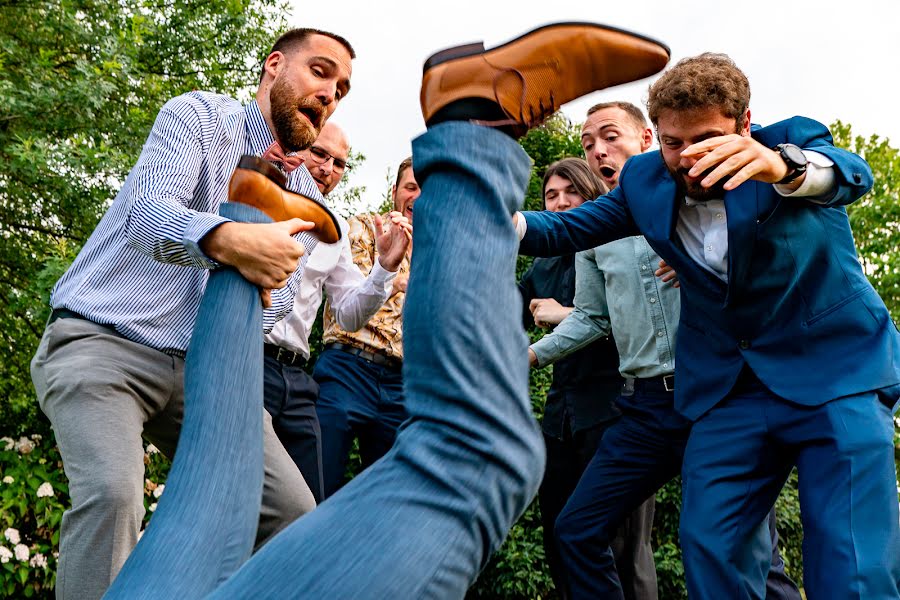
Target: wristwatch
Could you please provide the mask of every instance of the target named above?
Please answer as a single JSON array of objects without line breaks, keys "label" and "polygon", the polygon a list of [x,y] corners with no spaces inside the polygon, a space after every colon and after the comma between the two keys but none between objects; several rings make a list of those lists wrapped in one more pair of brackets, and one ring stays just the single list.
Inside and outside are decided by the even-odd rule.
[{"label": "wristwatch", "polygon": [[801,148],[793,144],[787,143],[776,145],[773,150],[777,152],[788,167],[787,175],[776,184],[786,184],[795,180],[806,172],[808,160]]}]

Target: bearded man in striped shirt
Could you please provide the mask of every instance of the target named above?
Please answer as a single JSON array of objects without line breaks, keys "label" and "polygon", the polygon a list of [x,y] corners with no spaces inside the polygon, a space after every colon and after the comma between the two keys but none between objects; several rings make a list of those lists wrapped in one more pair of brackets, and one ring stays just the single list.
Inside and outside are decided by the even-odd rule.
[{"label": "bearded man in striped shirt", "polygon": [[[230,97],[198,91],[171,99],[160,112],[138,160],[114,202],[70,268],[56,284],[51,299],[53,311],[31,368],[40,406],[52,423],[69,481],[72,508],[63,516],[56,597],[88,600],[101,597],[137,541],[143,514],[143,436],[171,457],[179,435],[184,403],[183,362],[210,268],[228,264],[262,289],[265,330],[290,310],[304,261],[317,239],[304,231],[312,225],[298,219],[270,224],[235,223],[218,215],[218,208],[226,199],[229,179],[242,154],[258,155],[271,160],[287,174],[287,189],[323,201],[314,181],[292,153],[309,147],[350,87],[352,46],[341,36],[312,29],[295,29],[280,37],[265,60],[255,100],[244,106]],[[314,499],[298,470],[276,437],[269,417],[265,418],[265,482],[257,545],[262,543],[286,524],[315,507]]]}]

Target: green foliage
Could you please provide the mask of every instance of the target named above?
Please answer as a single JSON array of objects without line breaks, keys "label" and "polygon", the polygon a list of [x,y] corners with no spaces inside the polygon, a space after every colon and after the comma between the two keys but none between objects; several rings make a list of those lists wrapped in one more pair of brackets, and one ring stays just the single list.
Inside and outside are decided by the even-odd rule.
[{"label": "green foliage", "polygon": [[[0,439],[0,529],[3,533],[0,539],[0,597],[15,598],[52,598],[58,556],[59,528],[63,513],[69,507],[68,486],[59,452],[52,438],[34,434],[17,440],[7,437]],[[144,458],[146,469],[144,490],[145,526],[149,520],[164,489],[163,482],[169,470],[169,461],[152,446],[148,444]]]},{"label": "green foliage", "polygon": [[884,301],[896,323],[900,322],[900,200],[900,150],[890,145],[889,140],[875,135],[868,138],[852,135],[851,125],[837,121],[830,126],[836,145],[851,150],[866,159],[873,171],[875,184],[866,196],[847,207],[861,263],[869,279]]},{"label": "green foliage", "polygon": [[0,0],[0,232],[5,242],[0,248],[0,300],[6,308],[0,315],[0,347],[5,360],[0,363],[0,433],[16,435],[26,431],[48,431],[35,408],[28,367],[48,314],[46,299],[55,279],[83,245],[136,159],[159,107],[169,98],[196,88],[227,93],[256,84],[260,61],[283,26],[284,0],[178,0],[162,3],[146,0],[125,0],[109,3],[80,0],[62,3],[39,0],[27,3]]}]

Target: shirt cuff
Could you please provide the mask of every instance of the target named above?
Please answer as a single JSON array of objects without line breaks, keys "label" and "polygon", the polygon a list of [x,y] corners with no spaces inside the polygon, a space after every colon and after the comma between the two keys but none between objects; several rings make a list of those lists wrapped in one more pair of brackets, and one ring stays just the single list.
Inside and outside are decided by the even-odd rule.
[{"label": "shirt cuff", "polygon": [[380,264],[380,258],[377,258],[374,263],[369,275],[373,283],[386,285],[392,283],[399,272],[399,267],[397,271],[388,271]]},{"label": "shirt cuff", "polygon": [[782,197],[801,197],[817,203],[824,203],[823,199],[829,197],[835,185],[834,163],[829,157],[814,151],[802,150],[808,161],[805,178],[802,184],[796,190],[790,190],[787,185],[774,184],[774,188]]},{"label": "shirt cuff", "polygon": [[517,218],[515,228],[518,239],[520,242],[524,239],[527,229],[527,223],[522,212],[518,211],[516,212]]},{"label": "shirt cuff", "polygon": [[183,241],[186,252],[195,260],[200,267],[210,269],[218,268],[221,264],[205,255],[199,245],[200,241],[206,235],[216,227],[231,220],[212,213],[197,212],[185,229],[183,236]]},{"label": "shirt cuff", "polygon": [[552,344],[549,335],[546,335],[536,342],[530,345],[530,349],[534,352],[537,360],[535,367],[538,368],[542,368],[554,362],[556,358],[554,354],[555,344]]}]

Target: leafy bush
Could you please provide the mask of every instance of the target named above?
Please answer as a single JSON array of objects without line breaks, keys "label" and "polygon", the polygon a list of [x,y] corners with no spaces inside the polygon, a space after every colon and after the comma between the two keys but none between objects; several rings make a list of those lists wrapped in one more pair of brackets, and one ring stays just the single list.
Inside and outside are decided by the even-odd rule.
[{"label": "leafy bush", "polygon": [[[22,436],[17,440],[8,437],[0,438],[0,529],[3,533],[0,539],[0,597],[13,598],[52,598],[58,559],[59,528],[63,513],[70,505],[67,480],[64,474],[60,454],[51,437],[34,434],[29,437]],[[164,488],[163,484],[170,464],[152,445],[148,445],[145,455],[146,475],[144,490],[145,517],[144,526],[148,521]]]}]

